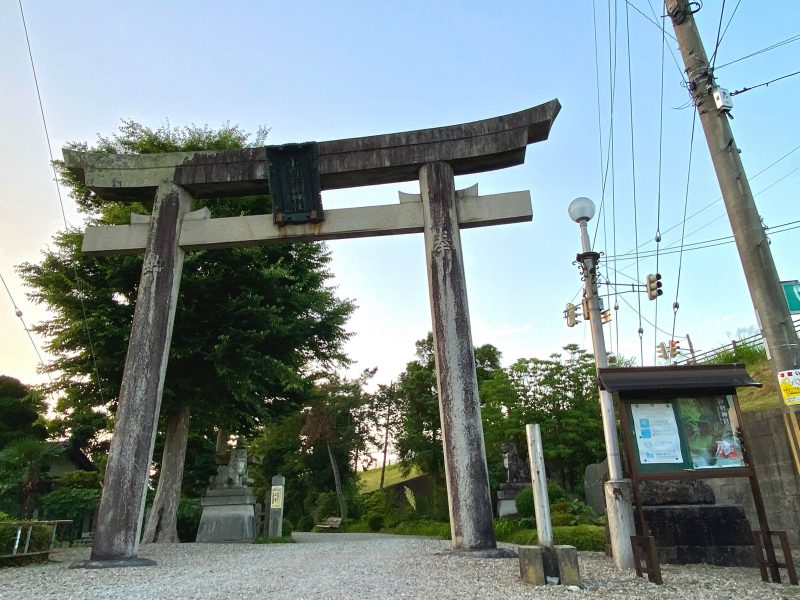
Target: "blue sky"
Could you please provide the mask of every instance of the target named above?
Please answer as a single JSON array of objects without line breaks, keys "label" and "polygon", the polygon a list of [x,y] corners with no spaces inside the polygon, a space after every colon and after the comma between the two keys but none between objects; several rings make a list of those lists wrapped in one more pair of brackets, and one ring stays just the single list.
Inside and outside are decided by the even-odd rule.
[{"label": "blue sky", "polygon": [[[269,144],[350,137],[452,124],[509,113],[558,97],[563,107],[548,141],[530,146],[524,166],[458,178],[458,188],[478,183],[482,194],[531,189],[534,222],[462,232],[474,342],[498,345],[507,364],[520,357],[544,357],[573,342],[590,349],[588,326],[566,327],[562,314],[566,302],[580,300],[580,276],[572,263],[580,246],[577,228],[565,210],[573,197],[585,195],[604,205],[595,246],[607,254],[605,273],[611,281],[634,283],[656,269],[653,256],[623,262],[610,259],[635,249],[652,250],[658,221],[663,237],[661,248],[680,243],[685,201],[688,214],[705,209],[686,223],[686,244],[731,235],[699,122],[695,132],[688,197],[686,192],[692,116],[680,71],[668,49],[678,56],[676,43],[668,35],[661,94],[662,32],[638,12],[662,14],[656,1],[612,2],[328,2],[59,2],[40,0],[23,3],[54,154],[68,141],[91,141],[114,132],[124,117],[152,126],[234,123],[249,131],[270,127]],[[63,227],[17,1],[1,0],[0,11],[0,183],[0,271],[28,324],[46,317],[43,309],[29,303],[13,267],[23,261],[36,261],[56,231]],[[431,329],[422,237],[418,235],[330,242],[338,292],[360,305],[349,326],[355,335],[348,348],[357,369],[378,366],[377,382],[390,382],[413,356],[414,342]],[[675,334],[690,334],[697,349],[710,349],[755,326],[752,306],[733,243],[682,254],[674,253],[658,258],[665,294],[657,304],[631,293],[620,295],[614,322],[605,328],[609,349],[640,360],[638,307],[641,302],[644,364],[653,364],[655,344],[668,340],[673,327],[672,302],[679,300]],[[800,75],[735,96],[732,125],[750,178],[800,144],[800,124],[794,111],[800,88]],[[722,28],[738,5],[717,53],[718,66],[800,33],[800,3],[789,1],[758,2],[727,3]],[[751,181],[759,209],[768,227],[798,220],[798,150]],[[733,91],[798,71],[800,41],[718,69],[719,83]],[[36,383],[37,358],[4,290],[0,290],[0,372]],[[417,183],[325,192],[322,199],[326,208],[397,202],[397,191],[418,192]],[[798,229],[770,236],[780,278],[800,279],[796,255]],[[696,17],[709,54],[713,53],[722,2],[708,0]],[[81,221],[65,196],[67,219],[76,227]],[[634,142],[636,211],[634,215],[631,122]],[[605,187],[600,173],[605,161],[609,165]],[[609,148],[613,116],[613,161]]]}]

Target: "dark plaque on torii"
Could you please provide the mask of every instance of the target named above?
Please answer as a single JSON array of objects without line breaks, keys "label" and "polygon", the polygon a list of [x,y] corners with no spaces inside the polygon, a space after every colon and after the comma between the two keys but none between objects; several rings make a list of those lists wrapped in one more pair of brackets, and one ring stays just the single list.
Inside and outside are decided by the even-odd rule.
[{"label": "dark plaque on torii", "polygon": [[[138,542],[184,253],[190,250],[423,232],[424,236],[453,549],[458,550],[493,550],[496,546],[476,378],[460,234],[462,228],[528,221],[532,218],[529,191],[478,196],[477,186],[456,192],[453,176],[506,168],[524,163],[526,145],[546,139],[560,107],[557,99],[522,111],[475,122],[422,130],[296,145],[235,150],[138,155],[121,155],[63,150],[66,167],[103,199],[129,201],[155,198],[151,217],[132,215],[132,224],[87,228],[82,249],[89,254],[145,254],[101,502],[89,566],[137,564]],[[399,204],[327,210],[323,216],[319,190],[419,180],[421,194],[400,194]],[[275,201],[275,214],[211,219],[207,209],[191,212],[191,198],[240,196],[271,193]],[[289,148],[277,159],[279,148]]]}]

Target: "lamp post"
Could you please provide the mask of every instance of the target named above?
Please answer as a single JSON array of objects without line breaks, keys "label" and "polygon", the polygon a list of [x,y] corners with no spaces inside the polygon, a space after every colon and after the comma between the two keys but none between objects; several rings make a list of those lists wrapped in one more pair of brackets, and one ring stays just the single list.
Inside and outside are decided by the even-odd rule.
[{"label": "lamp post", "polygon": [[[604,390],[600,390],[600,402],[609,474],[609,480],[604,486],[607,519],[614,561],[617,568],[624,569],[634,568],[633,554],[630,536],[635,534],[631,497],[631,481],[623,479],[613,400],[611,394]],[[585,316],[590,323],[595,361],[597,369],[608,367],[608,362],[601,321],[597,288],[597,267],[600,257],[599,253],[592,251],[587,227],[588,221],[595,215],[595,205],[589,198],[579,197],[572,201],[568,208],[569,216],[579,225],[582,245],[582,252],[576,256],[582,268],[585,285],[585,295],[589,309],[589,314]]]}]

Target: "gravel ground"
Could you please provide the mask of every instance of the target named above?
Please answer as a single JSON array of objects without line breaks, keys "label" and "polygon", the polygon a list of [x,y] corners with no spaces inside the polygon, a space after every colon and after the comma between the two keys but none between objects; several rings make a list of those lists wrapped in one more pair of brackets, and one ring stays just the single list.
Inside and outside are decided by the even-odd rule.
[{"label": "gravel ground", "polygon": [[800,599],[800,590],[794,586],[761,583],[757,569],[725,568],[700,565],[684,566],[662,565],[665,586],[656,586],[636,577],[633,572],[617,572],[601,553],[579,553],[585,589],[572,592],[561,586],[534,587],[521,583],[516,559],[480,559],[440,553],[450,547],[447,541],[375,534],[294,534],[300,543],[265,545],[225,545],[203,544],[143,545],[138,556],[157,560],[157,566],[119,569],[68,569],[70,563],[88,558],[88,548],[61,549],[52,554],[54,562],[19,568],[0,568],[0,598],[27,599],[182,599],[199,598],[237,600],[256,598],[283,599],[385,599],[403,598],[443,600],[453,598],[478,599],[549,598],[553,597],[643,599]]}]

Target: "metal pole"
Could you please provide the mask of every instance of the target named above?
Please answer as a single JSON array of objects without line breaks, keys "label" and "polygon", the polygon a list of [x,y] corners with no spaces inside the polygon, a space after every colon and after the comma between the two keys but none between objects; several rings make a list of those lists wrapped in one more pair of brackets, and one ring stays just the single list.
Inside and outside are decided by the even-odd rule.
[{"label": "metal pole", "polygon": [[540,424],[527,424],[526,431],[534,499],[536,526],[539,546],[552,547],[554,543],[544,460]]},{"label": "metal pole", "polygon": [[[600,390],[600,402],[609,472],[609,480],[604,487],[608,522],[614,563],[618,569],[630,569],[634,567],[634,558],[630,537],[635,534],[634,520],[631,499],[631,480],[623,480],[614,406],[611,394],[604,390]],[[587,226],[589,218],[581,218],[577,221],[579,225],[583,252],[577,257],[582,267],[585,284],[585,295],[587,299],[594,355],[597,369],[608,367],[608,362],[601,321],[596,280],[596,268],[599,261],[599,254],[592,251]]]}]

